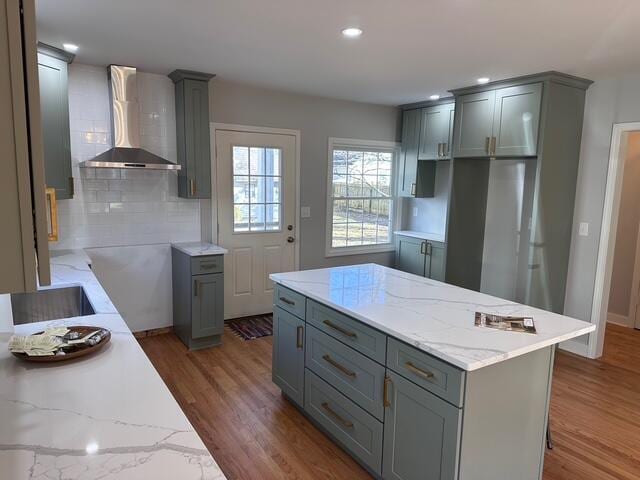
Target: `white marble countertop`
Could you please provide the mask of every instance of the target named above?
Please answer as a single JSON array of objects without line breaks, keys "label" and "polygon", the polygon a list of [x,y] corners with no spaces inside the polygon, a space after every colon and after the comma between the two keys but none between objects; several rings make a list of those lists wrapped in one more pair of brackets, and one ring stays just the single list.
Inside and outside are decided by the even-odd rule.
[{"label": "white marble countertop", "polygon": [[224,255],[228,253],[228,250],[224,248],[214,244],[203,242],[185,242],[181,243],[171,243],[172,246],[190,256]]},{"label": "white marble countertop", "polygon": [[[595,330],[595,325],[557,314],[519,304],[484,294],[374,264],[360,265],[275,274],[269,275],[272,280],[333,308],[467,371],[471,371],[583,335]],[[533,317],[538,334],[499,331],[494,329],[474,327],[475,311],[496,314]]]},{"label": "white marble countertop", "polygon": [[394,231],[394,234],[412,237],[420,239],[435,241],[445,243],[445,236],[442,234],[438,234],[434,233],[424,232],[409,230],[402,230],[398,231]]},{"label": "white marble countertop", "polygon": [[[9,354],[7,347],[10,334],[0,334],[0,477],[15,480],[27,479],[46,480],[54,478],[75,479],[225,479],[223,474],[89,268],[86,253],[75,252],[53,252],[51,261],[53,286],[82,285],[98,314],[53,322],[59,323],[104,326],[113,332],[110,344],[95,356],[49,366],[21,362]],[[28,334],[40,330],[52,321],[15,326],[15,334]]]}]

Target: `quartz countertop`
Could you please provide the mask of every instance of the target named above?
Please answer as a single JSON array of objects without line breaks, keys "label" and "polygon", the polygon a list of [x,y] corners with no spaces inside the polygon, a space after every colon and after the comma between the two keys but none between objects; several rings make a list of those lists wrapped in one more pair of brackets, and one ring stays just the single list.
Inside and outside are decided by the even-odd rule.
[{"label": "quartz countertop", "polygon": [[[274,281],[354,318],[391,336],[414,346],[466,371],[471,371],[503,361],[595,331],[595,325],[568,317],[422,277],[374,264],[359,265],[284,273],[271,274],[270,278]],[[533,317],[538,334],[501,331],[473,326],[476,311],[494,314]]]},{"label": "quartz countertop", "polygon": [[394,234],[412,237],[420,239],[427,240],[435,241],[445,243],[445,236],[442,234],[433,233],[417,231],[409,230],[401,230],[399,231],[394,231]]},{"label": "quartz countertop", "polygon": [[0,335],[0,477],[13,480],[62,478],[67,479],[209,479],[221,480],[225,477],[167,388],[88,266],[89,259],[83,251],[52,252],[52,286],[82,285],[96,311],[94,315],[50,322],[44,322],[15,326],[15,333],[21,335],[33,333],[51,324],[94,325],[108,328],[112,333],[111,343],[96,355],[58,365],[40,365],[19,361],[8,352],[9,333]]},{"label": "quartz countertop", "polygon": [[172,243],[171,246],[193,257],[197,256],[218,255],[223,255],[228,253],[227,249],[214,244],[203,242],[185,242],[181,243]]}]

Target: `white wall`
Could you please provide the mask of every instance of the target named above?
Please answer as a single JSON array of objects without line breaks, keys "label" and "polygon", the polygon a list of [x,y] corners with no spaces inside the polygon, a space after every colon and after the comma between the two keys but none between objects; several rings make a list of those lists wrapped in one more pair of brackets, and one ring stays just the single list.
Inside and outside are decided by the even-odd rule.
[{"label": "white wall", "polygon": [[301,130],[301,206],[311,206],[311,218],[299,219],[300,268],[304,269],[356,263],[373,262],[392,266],[394,259],[394,252],[325,258],[325,226],[327,179],[328,137],[335,137],[371,140],[399,141],[399,112],[397,108],[330,99],[284,92],[215,80],[210,83],[210,107],[213,122]]},{"label": "white wall", "polygon": [[[50,244],[51,249],[62,249],[107,246],[151,244],[200,239],[200,209],[198,201],[177,198],[177,181],[176,172],[78,168],[79,162],[93,158],[111,147],[110,109],[106,68],[72,63],[69,69],[69,103],[72,165],[76,188],[74,199],[58,201],[59,241]],[[141,144],[145,149],[176,163],[175,103],[173,82],[166,76],[138,72],[137,76],[141,127]]]},{"label": "white wall", "polygon": [[[591,320],[596,267],[603,210],[606,181],[612,129],[614,123],[640,121],[640,73],[631,73],[616,77],[594,78],[595,82],[587,92],[583,133],[573,226],[573,232],[565,308],[565,314],[587,321]],[[584,237],[577,234],[579,222],[589,222],[589,235]],[[589,339],[585,336],[575,340],[586,344]]]},{"label": "white wall", "polygon": [[[434,198],[409,198],[404,200],[402,229],[413,230],[441,235],[445,234],[446,227],[448,199],[449,193],[449,178],[451,165],[451,161],[437,161]],[[417,215],[413,217],[415,207]]]},{"label": "white wall", "polygon": [[624,170],[616,239],[608,310],[617,323],[632,326],[633,320],[629,321],[629,307],[635,262],[637,237],[640,220],[640,132],[631,132],[628,137]]}]

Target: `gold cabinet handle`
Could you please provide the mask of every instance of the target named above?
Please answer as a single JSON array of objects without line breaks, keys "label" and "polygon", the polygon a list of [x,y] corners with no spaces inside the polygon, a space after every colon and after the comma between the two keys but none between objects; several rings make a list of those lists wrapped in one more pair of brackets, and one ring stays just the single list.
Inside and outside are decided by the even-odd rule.
[{"label": "gold cabinet handle", "polygon": [[324,354],[322,358],[328,363],[341,372],[347,376],[354,378],[358,375],[353,371],[344,366],[337,362],[333,359],[328,354]]},{"label": "gold cabinet handle", "polygon": [[281,296],[280,295],[279,300],[291,306],[294,306],[295,304],[295,302],[288,299],[285,297]]},{"label": "gold cabinet handle", "polygon": [[426,252],[425,252],[427,256],[431,256],[432,252],[432,244],[430,242],[426,242]]},{"label": "gold cabinet handle", "polygon": [[45,191],[47,202],[47,215],[49,222],[48,241],[58,241],[58,224],[57,207],[56,192],[55,188],[47,187]]},{"label": "gold cabinet handle", "polygon": [[392,382],[390,377],[386,375],[385,375],[383,383],[383,406],[386,408],[390,407],[391,403],[388,397],[388,387]]},{"label": "gold cabinet handle", "polygon": [[200,268],[205,270],[209,270],[217,267],[217,263],[209,263],[207,264],[200,264]]},{"label": "gold cabinet handle", "polygon": [[496,138],[494,135],[492,138],[491,136],[490,154],[494,156],[495,156],[496,152]]},{"label": "gold cabinet handle", "polygon": [[443,145],[443,156],[448,156],[449,152],[449,145],[446,141]]},{"label": "gold cabinet handle", "polygon": [[491,137],[486,137],[485,140],[485,151],[487,155],[489,155],[491,154],[490,147],[491,141]]},{"label": "gold cabinet handle", "polygon": [[196,194],[196,183],[194,179],[189,179],[190,193],[191,197],[192,196]]},{"label": "gold cabinet handle", "polygon": [[199,286],[199,282],[198,280],[194,280],[194,288],[193,286],[194,292],[194,297],[197,297],[198,295]]},{"label": "gold cabinet handle", "polygon": [[438,143],[438,151],[437,156],[440,157],[442,156],[442,143]]},{"label": "gold cabinet handle", "polygon": [[410,194],[413,196],[417,195],[416,194],[416,183],[412,183],[411,186],[411,190]]},{"label": "gold cabinet handle", "polygon": [[421,242],[420,251],[421,254],[424,255],[426,254],[426,242]]},{"label": "gold cabinet handle", "polygon": [[435,376],[432,372],[423,370],[417,367],[411,362],[405,362],[405,366],[408,370],[417,375],[425,379],[430,380]]},{"label": "gold cabinet handle", "polygon": [[327,319],[325,319],[322,323],[333,329],[351,338],[357,338],[357,334],[356,333],[343,328]]},{"label": "gold cabinet handle", "polygon": [[323,402],[321,405],[324,410],[332,417],[335,419],[345,427],[350,428],[354,426],[353,422],[347,420],[343,418],[332,409],[331,408],[327,402]]},{"label": "gold cabinet handle", "polygon": [[298,349],[302,349],[303,347],[303,326],[298,326],[296,332],[296,348]]}]

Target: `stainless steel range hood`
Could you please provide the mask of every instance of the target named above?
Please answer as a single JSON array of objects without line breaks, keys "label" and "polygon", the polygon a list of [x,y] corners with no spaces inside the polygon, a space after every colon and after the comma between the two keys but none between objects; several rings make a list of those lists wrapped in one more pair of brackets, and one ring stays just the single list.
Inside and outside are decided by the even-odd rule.
[{"label": "stainless steel range hood", "polygon": [[148,169],[165,170],[180,170],[181,166],[168,161],[152,153],[140,148],[139,121],[139,115],[136,78],[136,68],[132,67],[110,65],[109,70],[109,79],[112,128],[114,147],[92,159],[80,163],[79,167]]}]

